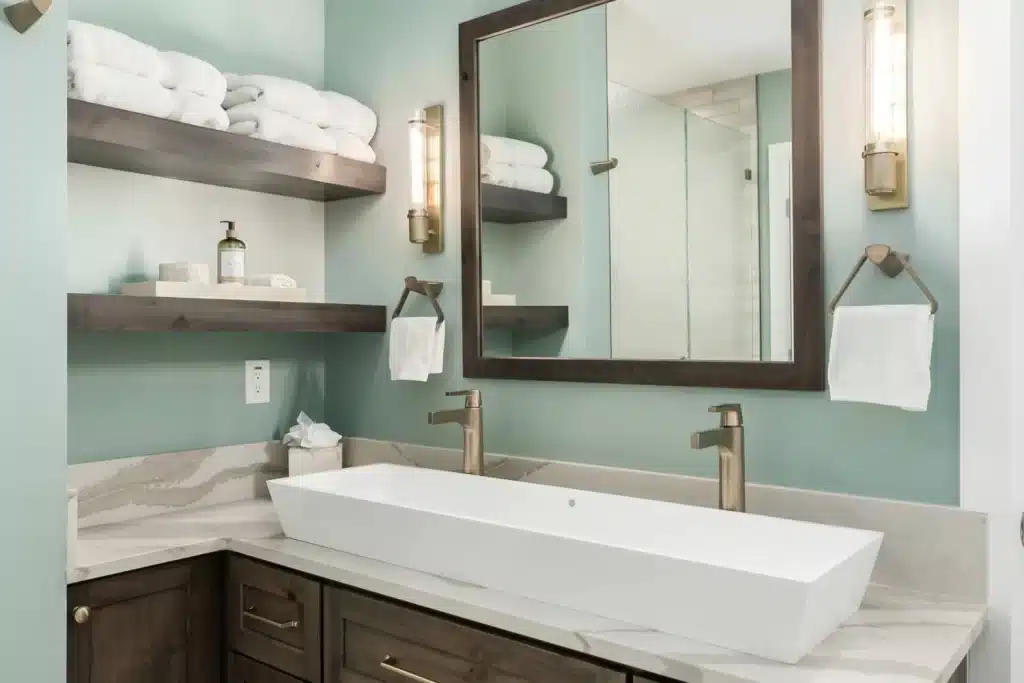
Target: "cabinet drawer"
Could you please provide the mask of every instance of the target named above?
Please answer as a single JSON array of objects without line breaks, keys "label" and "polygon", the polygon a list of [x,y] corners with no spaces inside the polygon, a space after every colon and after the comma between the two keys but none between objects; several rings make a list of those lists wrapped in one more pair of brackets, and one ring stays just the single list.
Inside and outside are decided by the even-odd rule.
[{"label": "cabinet drawer", "polygon": [[325,597],[325,673],[328,683],[403,683],[423,679],[439,683],[626,683],[625,674],[540,647],[418,610],[343,589],[327,587]]},{"label": "cabinet drawer", "polygon": [[229,560],[226,582],[226,635],[231,650],[311,683],[321,683],[321,661],[320,616],[321,596],[319,583],[293,573],[233,555]]},{"label": "cabinet drawer", "polygon": [[226,683],[302,683],[299,680],[265,665],[238,654],[232,652],[228,657]]}]

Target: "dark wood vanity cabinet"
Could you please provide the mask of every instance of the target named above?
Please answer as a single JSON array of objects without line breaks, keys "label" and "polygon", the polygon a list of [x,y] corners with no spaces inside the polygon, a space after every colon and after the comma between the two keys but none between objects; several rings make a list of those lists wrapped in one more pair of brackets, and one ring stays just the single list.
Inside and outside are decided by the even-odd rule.
[{"label": "dark wood vanity cabinet", "polygon": [[68,631],[67,682],[72,683],[218,683],[221,679],[221,557],[211,556],[68,586]]},{"label": "dark wood vanity cabinet", "polygon": [[343,588],[326,587],[324,597],[324,683],[408,683],[412,681],[431,681],[441,683],[627,683],[626,674],[443,617]]}]

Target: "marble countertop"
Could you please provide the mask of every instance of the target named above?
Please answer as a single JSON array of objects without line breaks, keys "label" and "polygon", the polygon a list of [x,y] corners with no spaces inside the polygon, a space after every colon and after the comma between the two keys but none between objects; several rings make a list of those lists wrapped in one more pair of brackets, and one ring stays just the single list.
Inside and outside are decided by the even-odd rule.
[{"label": "marble countertop", "polygon": [[776,663],[636,626],[503,593],[469,583],[455,581],[284,538],[270,501],[247,501],[82,530],[77,549],[77,566],[67,571],[69,584],[220,550],[228,550],[316,576],[636,669],[689,683],[947,683],[979,635],[985,622],[986,607],[872,586],[860,611],[796,666]]}]

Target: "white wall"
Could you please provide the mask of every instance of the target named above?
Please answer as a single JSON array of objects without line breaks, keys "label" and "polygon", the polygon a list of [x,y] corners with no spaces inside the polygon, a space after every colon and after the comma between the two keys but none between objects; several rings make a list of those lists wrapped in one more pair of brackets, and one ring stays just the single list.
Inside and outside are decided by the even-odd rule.
[{"label": "white wall", "polygon": [[236,220],[240,238],[247,243],[247,273],[280,272],[294,276],[314,300],[322,300],[324,291],[324,204],[309,201],[69,164],[68,169],[69,227],[67,269],[69,292],[114,292],[123,279],[155,279],[159,262],[188,261],[210,264],[212,277],[216,277],[216,245],[225,236],[221,220]]}]

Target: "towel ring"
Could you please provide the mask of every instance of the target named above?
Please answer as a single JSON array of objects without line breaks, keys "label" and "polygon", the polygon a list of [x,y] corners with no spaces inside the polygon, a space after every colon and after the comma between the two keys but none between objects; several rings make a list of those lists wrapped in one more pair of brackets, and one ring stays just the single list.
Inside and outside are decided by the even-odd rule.
[{"label": "towel ring", "polygon": [[437,322],[438,326],[444,322],[445,318],[444,314],[437,300],[443,289],[443,282],[425,281],[411,276],[405,278],[405,287],[398,304],[392,316],[392,319],[398,318],[408,298],[410,293],[415,293],[425,296],[429,299],[434,310],[437,316]]},{"label": "towel ring", "polygon": [[881,244],[874,244],[868,246],[855,267],[832,300],[829,307],[830,312],[834,313],[841,299],[865,264],[869,260],[883,272],[887,277],[894,278],[903,272],[907,273],[930,302],[932,315],[938,312],[938,301],[910,263],[910,254],[902,254],[893,250],[889,245]]}]

